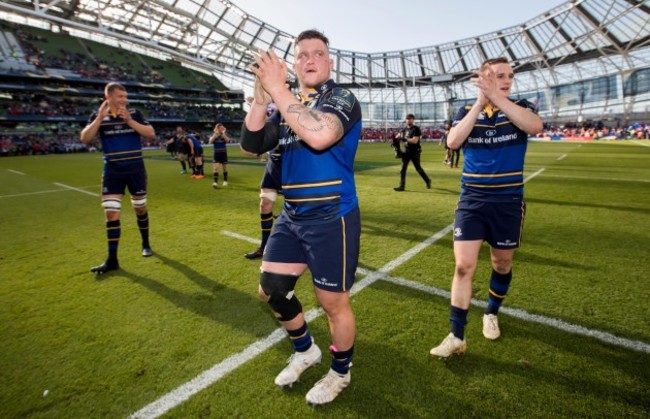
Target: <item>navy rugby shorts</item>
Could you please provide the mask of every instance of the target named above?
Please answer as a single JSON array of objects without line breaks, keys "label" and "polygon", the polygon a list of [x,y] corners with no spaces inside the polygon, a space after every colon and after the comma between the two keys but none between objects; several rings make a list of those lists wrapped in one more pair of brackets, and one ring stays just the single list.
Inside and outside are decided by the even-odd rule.
[{"label": "navy rugby shorts", "polygon": [[354,282],[359,257],[361,224],[359,207],[344,216],[321,224],[311,224],[307,225],[294,223],[283,211],[275,223],[274,228],[265,249],[263,260],[269,262],[292,263],[306,263],[311,272],[313,285],[326,291],[339,292],[349,291]]},{"label": "navy rugby shorts", "polygon": [[145,170],[127,173],[123,173],[107,170],[102,177],[102,194],[105,195],[124,194],[127,187],[131,196],[142,196],[147,194],[147,176]]},{"label": "navy rugby shorts", "polygon": [[227,153],[224,149],[223,151],[213,153],[213,163],[219,163],[223,164],[224,163],[228,163],[228,157]]},{"label": "navy rugby shorts", "polygon": [[515,249],[520,247],[526,208],[526,203],[522,200],[515,202],[487,202],[478,200],[461,198],[455,212],[454,231],[454,241],[485,240],[495,249]]}]

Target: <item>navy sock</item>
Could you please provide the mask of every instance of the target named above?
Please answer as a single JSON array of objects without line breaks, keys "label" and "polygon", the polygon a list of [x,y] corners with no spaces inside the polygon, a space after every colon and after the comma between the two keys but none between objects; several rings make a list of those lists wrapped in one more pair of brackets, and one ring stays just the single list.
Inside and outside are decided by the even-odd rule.
[{"label": "navy sock", "polygon": [[142,240],[142,248],[150,248],[149,239],[149,224],[148,211],[141,215],[136,213],[138,229],[139,228]]},{"label": "navy sock", "polygon": [[500,274],[493,269],[490,280],[490,286],[488,300],[488,305],[485,311],[485,314],[498,314],[499,309],[508,292],[512,277],[512,270],[506,274]]},{"label": "navy sock", "polygon": [[120,220],[113,221],[106,221],[106,227],[108,246],[108,259],[111,261],[117,262],[117,254],[120,236],[121,236],[121,231]]},{"label": "navy sock", "polygon": [[310,348],[312,344],[312,340],[311,335],[305,322],[301,327],[295,330],[287,330],[292,343],[296,352],[305,352]]},{"label": "navy sock", "polygon": [[338,351],[333,345],[329,347],[332,355],[331,369],[342,375],[347,374],[352,364],[352,358],[354,351],[354,345],[349,349],[345,351]]},{"label": "navy sock", "polygon": [[452,305],[450,307],[450,315],[451,333],[459,339],[464,340],[464,330],[467,323],[467,319],[468,311]]},{"label": "navy sock", "polygon": [[268,213],[260,214],[260,221],[261,229],[262,233],[261,248],[264,249],[272,230],[273,225],[274,221],[273,212]]}]

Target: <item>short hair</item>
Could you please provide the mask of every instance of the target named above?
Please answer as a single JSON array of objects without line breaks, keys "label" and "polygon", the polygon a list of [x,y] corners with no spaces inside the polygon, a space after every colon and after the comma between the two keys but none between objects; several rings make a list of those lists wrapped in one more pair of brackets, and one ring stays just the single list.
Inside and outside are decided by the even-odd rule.
[{"label": "short hair", "polygon": [[407,114],[406,117],[406,119],[415,119],[415,116],[412,114]]},{"label": "short hair", "polygon": [[294,45],[298,44],[300,41],[308,39],[318,39],[325,43],[325,45],[329,47],[329,39],[321,32],[315,29],[310,29],[302,32],[296,37],[294,41]]},{"label": "short hair", "polygon": [[111,94],[116,90],[127,91],[125,87],[119,83],[115,82],[111,82],[106,85],[105,90],[105,94],[107,95]]},{"label": "short hair", "polygon": [[488,66],[496,64],[501,64],[501,63],[505,64],[509,64],[509,62],[507,58],[503,57],[498,57],[496,58],[488,59],[483,62],[481,66],[481,70],[485,70]]}]

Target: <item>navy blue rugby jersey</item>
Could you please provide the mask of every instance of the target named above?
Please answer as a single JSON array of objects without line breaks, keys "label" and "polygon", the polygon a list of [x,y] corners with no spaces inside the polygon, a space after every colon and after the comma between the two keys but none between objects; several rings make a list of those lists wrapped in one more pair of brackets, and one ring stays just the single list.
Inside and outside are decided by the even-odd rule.
[{"label": "navy blue rugby jersey", "polygon": [[218,136],[213,142],[213,152],[216,153],[225,153],[227,152],[226,145],[226,141],[224,137],[222,136]]},{"label": "navy blue rugby jersey", "polygon": [[[143,167],[143,158],[141,140],[141,136],[120,117],[109,113],[109,115],[102,121],[98,130],[102,147],[104,162],[111,167],[130,168],[137,166]],[[150,125],[149,123],[138,110],[128,109],[132,120],[144,125]],[[90,115],[88,123],[91,123],[97,116],[97,110]]]},{"label": "navy blue rugby jersey", "polygon": [[195,154],[198,150],[202,150],[203,149],[202,145],[199,141],[194,135],[190,134],[189,134],[187,135],[186,136],[187,140],[192,142],[193,143]]},{"label": "navy blue rugby jersey", "polygon": [[[527,146],[528,134],[511,122],[506,115],[497,108],[486,108],[479,115],[475,124],[467,139],[462,146],[464,157],[463,171],[461,179],[461,196],[470,196],[485,199],[494,199],[505,198],[509,196],[523,196],[524,188],[523,177],[524,163]],[[454,119],[452,126],[456,126],[465,116],[472,106],[464,106],[459,109]],[[536,112],[535,108],[527,99],[512,101],[517,105]]]},{"label": "navy blue rugby jersey", "polygon": [[358,206],[353,166],[362,127],[360,105],[353,93],[346,89],[337,87],[333,80],[329,80],[316,88],[309,98],[301,98],[306,105],[312,109],[334,115],[342,122],[344,134],[340,140],[325,150],[319,151],[312,149],[293,132],[278,112],[271,115],[270,120],[279,124],[279,147],[282,158],[282,188],[284,195],[284,209],[293,221],[302,222],[340,218]]}]

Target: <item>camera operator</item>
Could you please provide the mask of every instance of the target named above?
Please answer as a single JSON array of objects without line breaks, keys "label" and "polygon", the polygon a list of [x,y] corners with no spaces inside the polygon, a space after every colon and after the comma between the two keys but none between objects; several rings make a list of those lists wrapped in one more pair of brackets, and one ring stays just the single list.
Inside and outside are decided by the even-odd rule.
[{"label": "camera operator", "polygon": [[415,118],[413,114],[408,114],[406,117],[406,125],[401,132],[397,134],[395,138],[402,141],[405,141],[405,149],[401,154],[402,164],[400,174],[400,185],[394,188],[395,191],[404,191],[405,189],[406,172],[410,161],[412,161],[415,168],[425,182],[427,189],[431,189],[431,181],[422,168],[420,162],[421,147],[420,143],[421,135],[421,129],[413,123]]}]

